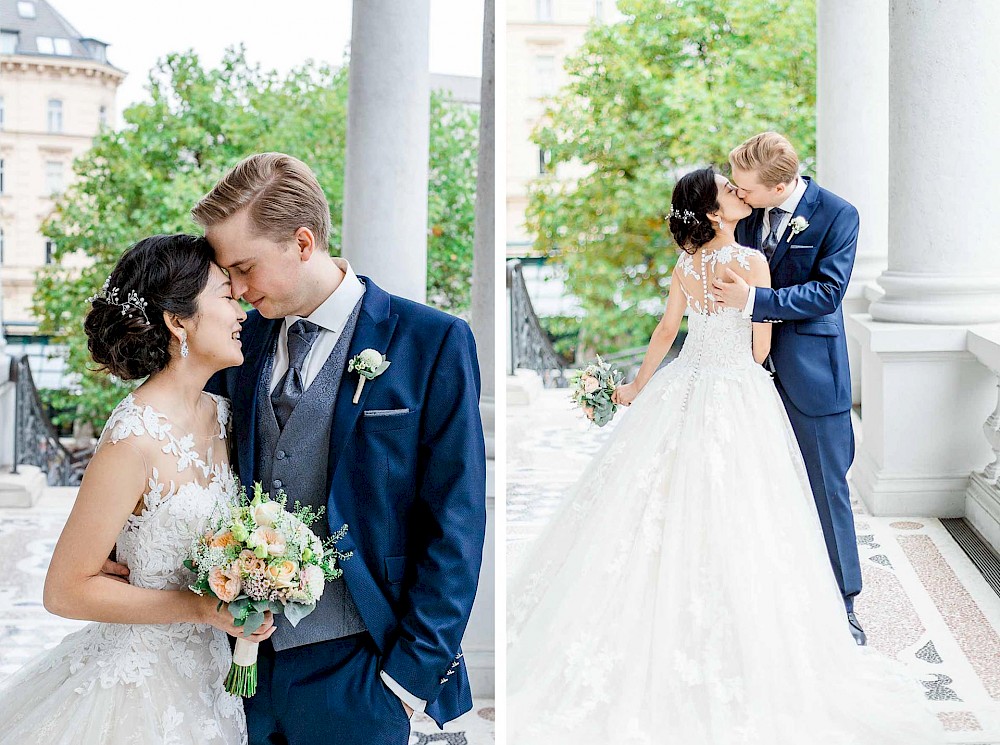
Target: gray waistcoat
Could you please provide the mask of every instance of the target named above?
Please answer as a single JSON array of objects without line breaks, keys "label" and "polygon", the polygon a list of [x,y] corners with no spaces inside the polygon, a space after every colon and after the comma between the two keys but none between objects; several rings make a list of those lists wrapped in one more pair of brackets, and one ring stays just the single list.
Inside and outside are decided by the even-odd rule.
[{"label": "gray waistcoat", "polygon": [[[326,507],[328,495],[327,477],[331,430],[337,393],[346,365],[347,356],[361,306],[359,300],[321,371],[300,398],[288,419],[284,430],[279,431],[269,393],[274,354],[270,355],[259,383],[257,411],[258,442],[257,446],[258,478],[273,498],[280,487],[287,493],[289,508],[297,501],[315,508]],[[344,581],[340,579],[326,584],[324,592],[314,611],[293,628],[282,614],[275,618],[277,629],[271,638],[274,648],[281,650],[339,638],[364,631],[366,627]],[[325,514],[311,526],[322,540],[330,535],[328,519]]]}]

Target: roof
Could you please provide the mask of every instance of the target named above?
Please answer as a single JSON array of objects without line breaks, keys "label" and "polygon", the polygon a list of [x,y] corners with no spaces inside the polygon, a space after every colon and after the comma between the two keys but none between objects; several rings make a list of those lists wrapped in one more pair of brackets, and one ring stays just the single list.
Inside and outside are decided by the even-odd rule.
[{"label": "roof", "polygon": [[[0,32],[17,32],[17,44],[14,54],[68,59],[86,59],[111,66],[106,57],[107,44],[91,37],[83,37],[47,0],[0,0]],[[27,11],[34,10],[34,17],[23,16],[20,5]]]},{"label": "roof", "polygon": [[429,77],[430,89],[444,92],[449,101],[477,107],[480,103],[481,78],[477,77],[454,75],[435,73],[430,73]]}]

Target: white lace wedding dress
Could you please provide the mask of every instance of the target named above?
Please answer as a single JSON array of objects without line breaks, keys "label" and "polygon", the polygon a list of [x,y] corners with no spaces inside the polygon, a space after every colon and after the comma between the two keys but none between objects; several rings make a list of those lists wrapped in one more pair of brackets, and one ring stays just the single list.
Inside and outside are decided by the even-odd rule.
[{"label": "white lace wedding dress", "polygon": [[[37,743],[47,745],[156,745],[204,743],[242,745],[248,741],[241,699],[224,692],[223,684],[232,660],[226,634],[209,626],[184,623],[153,625],[93,623],[66,637],[58,646],[39,656],[0,685],[0,743],[14,745]],[[117,540],[117,559],[130,567],[130,584],[155,589],[183,589],[194,577],[182,564],[195,537],[203,532],[210,518],[225,506],[224,497],[237,487],[224,454],[230,404],[216,396],[219,430],[201,455],[193,435],[176,436],[168,419],[148,406],[140,407],[130,394],[115,408],[104,429],[98,447],[132,438],[154,438],[164,459],[149,465],[147,490],[141,515],[130,515]]]},{"label": "white lace wedding dress", "polygon": [[509,585],[508,730],[511,745],[913,745],[943,741],[943,729],[924,707],[918,684],[901,676],[890,662],[857,647],[849,631],[843,602],[835,581],[798,446],[771,377],[751,356],[751,323],[733,309],[716,310],[706,289],[725,266],[746,269],[764,257],[752,249],[730,245],[701,258],[682,254],[677,267],[689,307],[689,332],[679,357],[653,376],[541,533],[526,550]]}]

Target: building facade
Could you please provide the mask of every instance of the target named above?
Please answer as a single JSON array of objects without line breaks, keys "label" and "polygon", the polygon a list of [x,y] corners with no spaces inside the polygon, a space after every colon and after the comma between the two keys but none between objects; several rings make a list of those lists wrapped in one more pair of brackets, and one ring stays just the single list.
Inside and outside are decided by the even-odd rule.
[{"label": "building facade", "polygon": [[[529,254],[534,238],[525,228],[525,213],[528,203],[530,183],[548,169],[547,154],[531,141],[531,134],[542,120],[547,100],[569,81],[564,68],[565,59],[580,49],[590,24],[613,20],[616,15],[614,0],[507,0],[507,72],[506,221],[507,254],[513,258]],[[566,173],[558,172],[558,176],[572,177],[571,168]]]},{"label": "building facade", "polygon": [[73,176],[73,160],[84,153],[103,127],[114,127],[116,91],[126,74],[107,61],[107,44],[82,35],[45,0],[0,0],[0,238],[0,313],[9,334],[30,334],[36,326],[30,311],[36,270],[50,261],[55,246],[41,234],[40,227],[53,208],[53,197],[65,189]]}]

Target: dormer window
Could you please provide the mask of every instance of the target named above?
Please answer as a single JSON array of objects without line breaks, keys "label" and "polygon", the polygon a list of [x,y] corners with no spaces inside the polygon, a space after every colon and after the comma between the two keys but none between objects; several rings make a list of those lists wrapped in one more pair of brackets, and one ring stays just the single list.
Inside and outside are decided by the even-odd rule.
[{"label": "dormer window", "polygon": [[27,18],[32,19],[36,18],[36,12],[35,3],[31,0],[19,0],[17,3],[18,13],[21,18]]},{"label": "dormer window", "polygon": [[36,36],[36,43],[37,51],[42,54],[49,54],[51,55],[55,53],[54,45],[54,41],[52,37],[42,36]]},{"label": "dormer window", "polygon": [[66,38],[60,38],[56,37],[54,41],[55,52],[57,55],[68,56],[72,55],[72,50],[70,40]]},{"label": "dormer window", "polygon": [[0,33],[0,53],[7,54],[15,54],[17,50],[18,38],[18,33],[16,32],[4,31]]}]

